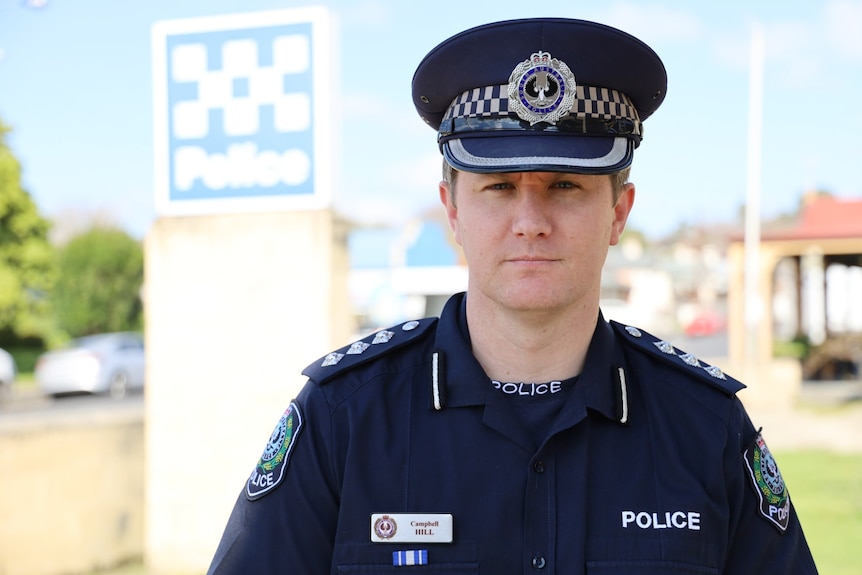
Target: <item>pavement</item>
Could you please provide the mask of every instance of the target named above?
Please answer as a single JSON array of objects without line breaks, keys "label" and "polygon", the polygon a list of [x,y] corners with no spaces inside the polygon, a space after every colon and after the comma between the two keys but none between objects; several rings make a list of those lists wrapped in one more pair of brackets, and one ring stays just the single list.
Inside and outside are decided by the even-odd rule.
[{"label": "pavement", "polygon": [[[747,408],[754,425],[763,428],[763,435],[771,450],[780,451],[813,449],[844,453],[862,453],[862,381],[848,382],[807,382],[803,384],[798,400],[791,406],[773,406],[758,405]],[[744,390],[740,396],[745,404]]]}]

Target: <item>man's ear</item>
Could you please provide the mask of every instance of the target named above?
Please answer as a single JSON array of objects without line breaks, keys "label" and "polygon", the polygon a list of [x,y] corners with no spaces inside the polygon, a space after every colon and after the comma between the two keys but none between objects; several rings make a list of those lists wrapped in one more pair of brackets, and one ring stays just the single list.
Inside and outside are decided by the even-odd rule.
[{"label": "man's ear", "polygon": [[612,225],[610,240],[610,245],[617,245],[624,230],[627,219],[631,211],[635,197],[635,187],[632,182],[625,183],[614,207],[614,219]]},{"label": "man's ear", "polygon": [[449,185],[446,181],[441,181],[439,184],[439,198],[446,211],[448,221],[457,243],[461,246],[461,241],[457,221],[457,207],[455,203],[454,194],[450,192]]}]

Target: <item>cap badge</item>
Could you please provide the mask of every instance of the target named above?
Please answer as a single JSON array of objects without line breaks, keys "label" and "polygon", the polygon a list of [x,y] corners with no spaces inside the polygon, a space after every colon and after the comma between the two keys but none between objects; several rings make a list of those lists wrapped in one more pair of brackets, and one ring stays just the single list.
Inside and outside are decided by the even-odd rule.
[{"label": "cap badge", "polygon": [[533,125],[540,122],[554,124],[561,118],[569,113],[575,100],[576,92],[575,78],[567,64],[551,56],[548,52],[540,51],[532,54],[530,58],[518,64],[511,73],[508,86],[509,109],[517,114],[522,119]]}]

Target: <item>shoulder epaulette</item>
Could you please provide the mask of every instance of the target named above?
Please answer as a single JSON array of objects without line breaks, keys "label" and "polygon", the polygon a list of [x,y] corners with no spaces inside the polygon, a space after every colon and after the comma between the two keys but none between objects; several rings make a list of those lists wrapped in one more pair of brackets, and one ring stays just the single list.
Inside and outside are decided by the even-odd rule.
[{"label": "shoulder epaulette", "polygon": [[707,364],[693,355],[678,349],[668,342],[660,339],[638,328],[621,324],[615,321],[610,321],[611,325],[620,336],[621,341],[679,370],[687,373],[720,389],[732,396],[747,386],[729,376],[717,367]]},{"label": "shoulder epaulette", "polygon": [[369,362],[396,349],[401,348],[414,341],[437,323],[437,318],[427,318],[420,320],[414,320],[379,331],[344,347],[330,353],[311,364],[302,371],[303,375],[321,385],[337,375],[355,367]]}]

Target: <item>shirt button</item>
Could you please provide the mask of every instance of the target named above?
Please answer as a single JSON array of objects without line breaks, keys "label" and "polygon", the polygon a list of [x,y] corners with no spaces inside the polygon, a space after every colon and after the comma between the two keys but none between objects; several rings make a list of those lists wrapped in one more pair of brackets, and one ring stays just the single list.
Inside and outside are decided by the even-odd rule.
[{"label": "shirt button", "polygon": [[532,559],[532,566],[537,569],[542,569],[545,567],[546,563],[545,558],[541,556],[537,556]]},{"label": "shirt button", "polygon": [[544,464],[542,460],[538,460],[534,462],[533,466],[533,470],[537,473],[542,473],[545,471]]}]

